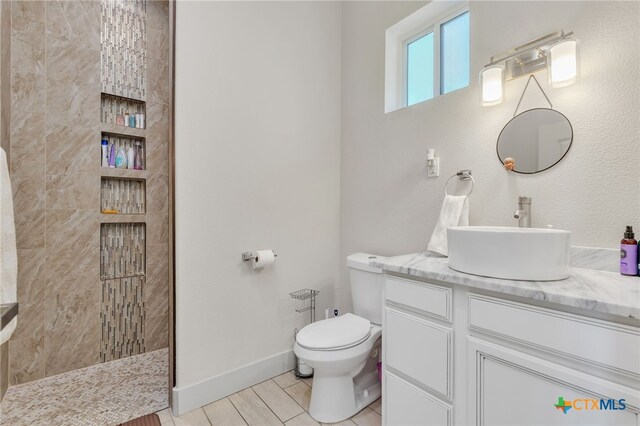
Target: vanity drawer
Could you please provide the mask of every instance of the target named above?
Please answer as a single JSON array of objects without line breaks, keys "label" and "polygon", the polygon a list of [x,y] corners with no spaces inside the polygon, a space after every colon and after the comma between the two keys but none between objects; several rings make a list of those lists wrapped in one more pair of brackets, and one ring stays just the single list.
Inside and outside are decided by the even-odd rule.
[{"label": "vanity drawer", "polygon": [[469,295],[468,304],[468,319],[470,329],[484,331],[506,339],[618,371],[624,374],[640,377],[640,329],[581,316],[478,295]]},{"label": "vanity drawer", "polygon": [[423,311],[428,315],[451,323],[451,316],[452,290],[451,288],[389,276],[387,276],[386,281],[385,298],[390,301]]},{"label": "vanity drawer", "polygon": [[442,426],[451,424],[452,414],[452,408],[440,402],[423,391],[390,373],[386,372],[384,377],[385,385],[385,391],[383,401],[383,406],[384,424],[397,426],[408,425],[406,426],[425,425]]},{"label": "vanity drawer", "polygon": [[385,365],[403,374],[439,394],[446,399],[451,399],[452,339],[453,331],[418,317],[390,308],[386,308],[384,329]]}]

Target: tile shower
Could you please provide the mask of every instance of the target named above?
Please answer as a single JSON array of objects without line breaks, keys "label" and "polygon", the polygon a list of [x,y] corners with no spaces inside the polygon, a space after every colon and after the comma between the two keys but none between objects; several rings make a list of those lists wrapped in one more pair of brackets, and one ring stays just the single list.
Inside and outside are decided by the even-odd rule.
[{"label": "tile shower", "polygon": [[[9,342],[9,382],[11,386],[112,360],[168,347],[169,251],[168,247],[169,103],[169,1],[120,0],[82,1],[11,1],[11,77],[10,164],[14,195],[19,269],[18,284],[19,326]],[[145,154],[143,171],[100,167],[100,145],[102,139],[126,148],[141,144]],[[144,128],[118,125],[117,116],[126,112],[145,115]],[[104,210],[117,210],[119,214],[104,214]]]}]

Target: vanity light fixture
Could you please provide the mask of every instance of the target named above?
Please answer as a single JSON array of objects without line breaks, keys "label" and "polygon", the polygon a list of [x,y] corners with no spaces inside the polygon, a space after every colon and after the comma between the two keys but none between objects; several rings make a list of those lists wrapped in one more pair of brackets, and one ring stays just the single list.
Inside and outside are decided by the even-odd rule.
[{"label": "vanity light fixture", "polygon": [[577,40],[570,38],[566,38],[556,43],[549,48],[548,55],[548,74],[549,84],[555,88],[564,87],[572,84],[577,80],[578,70],[578,44]]},{"label": "vanity light fixture", "polygon": [[482,104],[484,106],[489,106],[498,104],[502,102],[503,96],[504,72],[504,68],[501,64],[487,67],[481,72],[480,77]]},{"label": "vanity light fixture", "polygon": [[578,42],[572,38],[573,32],[558,31],[541,37],[492,57],[489,64],[485,65],[480,74],[481,100],[483,106],[489,106],[501,103],[504,91],[504,82],[532,74],[547,67],[549,76],[549,83],[553,88],[568,86],[576,81],[578,73]]}]

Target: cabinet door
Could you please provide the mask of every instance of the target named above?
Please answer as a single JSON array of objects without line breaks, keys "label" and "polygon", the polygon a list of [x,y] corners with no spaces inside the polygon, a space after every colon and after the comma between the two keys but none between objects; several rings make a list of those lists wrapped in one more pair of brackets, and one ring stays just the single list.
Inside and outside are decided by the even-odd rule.
[{"label": "cabinet door", "polygon": [[384,383],[385,388],[383,400],[384,408],[383,406],[384,424],[391,426],[419,426],[423,425],[444,426],[451,425],[451,407],[439,401],[425,392],[388,372],[385,372]]},{"label": "cabinet door", "polygon": [[[638,426],[638,404],[640,397],[638,391],[581,373],[556,364],[473,338],[468,337],[468,362],[470,377],[469,400],[469,418],[478,425],[542,425],[551,426],[584,425],[615,426],[619,425]],[[600,407],[600,399],[616,399],[615,407],[620,407],[618,400],[625,399],[626,410],[612,410],[594,409],[595,404]],[[559,404],[559,399],[575,404],[565,412],[555,406]],[[585,400],[596,400],[596,403]]]}]

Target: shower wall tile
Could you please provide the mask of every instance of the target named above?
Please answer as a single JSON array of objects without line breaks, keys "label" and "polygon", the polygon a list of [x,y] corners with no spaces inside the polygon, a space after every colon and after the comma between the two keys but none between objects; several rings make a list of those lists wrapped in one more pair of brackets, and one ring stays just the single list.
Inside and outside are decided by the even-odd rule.
[{"label": "shower wall tile", "polygon": [[13,340],[9,341],[9,382],[10,386],[24,383],[45,377],[44,360],[44,337]]},{"label": "shower wall tile", "polygon": [[[148,213],[146,214],[147,232],[147,244],[151,245],[162,244],[166,245],[169,241],[168,235],[169,231],[168,216],[166,211],[160,212]],[[151,271],[147,270],[147,274],[151,274]]]},{"label": "shower wall tile", "polygon": [[100,291],[99,282],[95,277],[92,283],[87,290],[71,288],[67,291],[53,292],[49,293],[49,286],[45,302],[45,375],[49,376],[92,365],[100,362]]},{"label": "shower wall tile", "polygon": [[151,317],[147,317],[145,320],[145,348],[147,352],[168,347],[168,329],[169,319],[168,315],[161,315],[163,316]]},{"label": "shower wall tile", "polygon": [[45,10],[43,2],[13,2],[12,7],[11,49],[14,53],[11,58],[11,94],[12,98],[11,119],[11,174],[14,196],[14,211],[16,222],[16,243],[18,249],[44,248],[45,215],[44,194],[44,79],[45,26],[44,24]]},{"label": "shower wall tile", "polygon": [[130,0],[126,2],[115,0],[101,0],[101,26],[102,68],[101,72],[103,92],[140,100],[146,100],[146,60],[147,54],[146,37],[146,14],[147,0]]},{"label": "shower wall tile", "polygon": [[47,32],[48,40],[56,40],[65,41],[78,46],[79,50],[90,49],[97,49],[100,45],[100,6],[97,2],[89,0],[76,1],[60,0],[47,0]]},{"label": "shower wall tile", "polygon": [[44,2],[32,1],[13,1],[11,9],[12,14],[11,43],[11,94],[12,98],[11,113],[11,148],[12,174],[15,169],[37,169],[44,173],[44,95],[45,21],[45,7]]},{"label": "shower wall tile", "polygon": [[131,277],[106,280],[102,281],[101,306],[101,325],[102,329],[100,353],[101,361],[104,362],[139,354],[145,352],[144,332],[145,328],[145,306],[144,295],[146,291],[145,286],[145,277]]},{"label": "shower wall tile", "polygon": [[45,241],[45,209],[44,186],[44,168],[28,169],[29,165],[19,163],[14,157],[13,166],[11,170],[12,189],[14,200],[14,214],[16,225],[16,247],[19,249],[27,249],[40,248],[44,247]]},{"label": "shower wall tile", "polygon": [[[169,57],[169,19],[166,18],[169,16],[169,1],[148,1],[147,4],[147,56],[149,61],[153,59],[159,60],[168,65]],[[149,66],[149,73],[151,70],[151,66]],[[146,86],[149,87],[149,81]]]},{"label": "shower wall tile", "polygon": [[47,216],[47,255],[53,252],[53,250],[76,249],[78,253],[83,253],[87,250],[90,250],[99,240],[99,212],[95,209],[62,209],[58,210],[49,210]]},{"label": "shower wall tile", "polygon": [[163,213],[168,211],[168,177],[166,174],[150,173],[147,179],[147,211],[151,213],[158,212]]},{"label": "shower wall tile", "polygon": [[44,247],[45,221],[45,209],[36,211],[24,212],[19,213],[14,211],[16,215],[20,214],[20,216],[15,217],[16,237],[16,247],[19,249],[31,249]]},{"label": "shower wall tile", "polygon": [[44,309],[43,311],[44,301],[30,304],[25,306],[19,305],[19,319],[15,330],[11,337],[12,339],[17,340],[28,338],[41,338],[44,334]]},{"label": "shower wall tile", "polygon": [[88,285],[92,286],[99,274],[99,213],[97,209],[89,210],[49,210],[47,216],[46,274],[46,286],[45,297],[49,298],[51,294],[55,294],[62,291],[74,291]]},{"label": "shower wall tile", "polygon": [[148,263],[147,264],[147,287],[152,287],[160,285],[167,285],[169,270],[169,260],[170,262],[168,244],[149,244],[147,248]]},{"label": "shower wall tile", "polygon": [[32,304],[38,304],[42,302],[44,298],[45,274],[44,266],[45,266],[45,248],[39,248],[37,249],[18,249],[17,252],[19,269],[18,270],[17,281],[19,284],[17,288],[17,299],[20,305],[20,310]]},{"label": "shower wall tile", "polygon": [[48,174],[46,178],[46,203],[47,209],[98,209],[100,205],[100,194],[96,192],[95,188],[99,183],[99,176],[94,172],[59,174],[60,175]]}]

